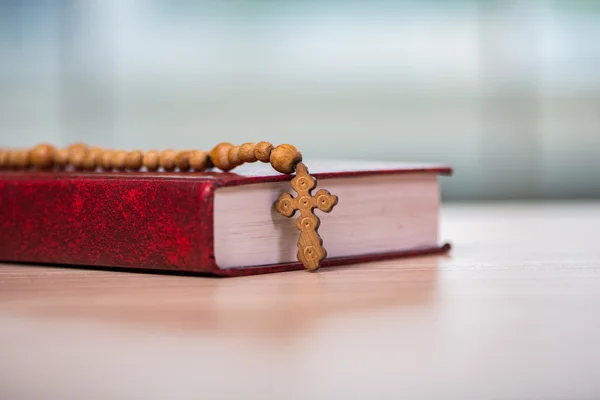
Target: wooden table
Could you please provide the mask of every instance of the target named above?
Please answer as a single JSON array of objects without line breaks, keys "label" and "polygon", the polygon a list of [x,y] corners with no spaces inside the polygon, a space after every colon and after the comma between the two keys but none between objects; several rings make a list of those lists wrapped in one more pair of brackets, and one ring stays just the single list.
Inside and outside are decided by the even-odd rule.
[{"label": "wooden table", "polygon": [[450,257],[426,257],[332,269],[313,274],[302,271],[244,278],[223,279],[169,276],[11,265],[0,265],[0,399],[8,399],[403,399],[600,399],[600,203],[547,204],[501,204],[446,206],[443,211],[442,238],[451,239],[455,247]]}]

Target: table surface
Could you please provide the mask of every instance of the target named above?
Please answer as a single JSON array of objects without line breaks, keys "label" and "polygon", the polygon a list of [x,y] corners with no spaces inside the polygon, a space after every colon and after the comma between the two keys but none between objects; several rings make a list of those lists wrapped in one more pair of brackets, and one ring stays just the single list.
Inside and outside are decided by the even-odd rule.
[{"label": "table surface", "polygon": [[172,276],[0,264],[0,399],[238,399],[428,398],[519,399],[600,399],[600,203],[532,204],[487,204],[446,205],[442,212],[441,236],[455,245],[451,255],[415,258],[325,269],[316,274],[303,271],[228,279]]}]

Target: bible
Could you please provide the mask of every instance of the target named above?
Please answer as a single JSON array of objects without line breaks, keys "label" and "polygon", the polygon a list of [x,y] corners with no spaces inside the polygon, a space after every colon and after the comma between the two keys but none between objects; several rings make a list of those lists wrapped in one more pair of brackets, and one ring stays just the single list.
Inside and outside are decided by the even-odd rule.
[{"label": "bible", "polygon": [[[274,204],[283,193],[288,192],[293,175],[282,175],[263,165],[249,163],[231,172],[208,171],[180,173],[143,171],[134,172],[38,171],[0,170],[0,261],[106,268],[166,271],[223,276],[235,276],[303,269],[297,258],[299,232],[293,218],[286,218],[275,210]],[[339,199],[332,214],[315,210],[321,221],[319,231],[328,251],[323,267],[450,251],[450,245],[438,239],[439,211],[441,199],[440,176],[450,175],[453,169],[444,165],[386,162],[331,161],[308,163],[319,188],[324,187]]]}]

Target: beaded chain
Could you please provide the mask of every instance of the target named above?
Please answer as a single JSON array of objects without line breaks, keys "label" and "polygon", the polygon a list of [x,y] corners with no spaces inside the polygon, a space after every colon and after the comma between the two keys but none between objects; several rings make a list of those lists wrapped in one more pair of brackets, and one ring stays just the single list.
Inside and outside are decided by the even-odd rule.
[{"label": "beaded chain", "polygon": [[296,221],[296,226],[300,232],[297,256],[298,260],[310,271],[318,270],[322,261],[327,255],[318,232],[320,221],[313,211],[315,207],[328,214],[338,202],[337,196],[330,194],[327,190],[321,189],[314,195],[310,193],[316,186],[316,180],[309,175],[307,167],[302,163],[302,154],[291,144],[282,144],[275,147],[269,142],[262,141],[257,143],[247,143],[237,146],[224,141],[208,152],[198,150],[130,151],[105,149],[98,147],[90,147],[81,143],[76,143],[64,148],[57,148],[48,144],[40,144],[31,149],[0,149],[0,169],[17,170],[44,170],[73,168],[82,171],[138,171],[144,168],[149,171],[203,171],[214,167],[227,172],[245,163],[261,162],[268,163],[277,171],[284,174],[296,173],[290,184],[299,196],[293,197],[288,193],[282,193],[274,205],[275,210],[285,217],[292,217],[298,210],[300,214]]},{"label": "beaded chain", "polygon": [[209,152],[198,150],[185,150],[177,151],[168,149],[163,151],[151,150],[146,152],[138,151],[111,150],[98,147],[90,147],[81,143],[76,143],[64,148],[57,148],[48,144],[40,144],[31,149],[0,149],[0,169],[34,169],[45,170],[55,168],[65,168],[70,166],[78,170],[137,171],[144,167],[150,171],[156,171],[160,169],[167,171],[203,171],[209,168],[215,167],[225,171],[229,171],[245,163],[252,163],[258,161],[269,163],[276,171],[286,174],[294,173],[297,164],[302,161],[302,154],[293,146],[289,144],[284,144],[274,147],[271,143],[263,141],[258,143],[245,143],[239,147],[227,142],[220,143]]}]

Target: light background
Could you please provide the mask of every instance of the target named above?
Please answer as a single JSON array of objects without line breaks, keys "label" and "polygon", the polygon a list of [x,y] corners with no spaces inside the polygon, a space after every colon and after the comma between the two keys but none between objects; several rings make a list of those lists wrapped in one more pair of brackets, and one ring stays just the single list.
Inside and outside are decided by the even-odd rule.
[{"label": "light background", "polygon": [[443,162],[455,166],[456,176],[442,181],[445,200],[548,198],[594,198],[600,194],[600,1],[456,1],[224,1],[113,1],[11,1],[0,1],[0,145],[31,146],[43,140],[63,145],[76,141],[121,148],[210,148],[220,141],[242,142],[264,140],[293,143],[309,158],[348,158]]}]

